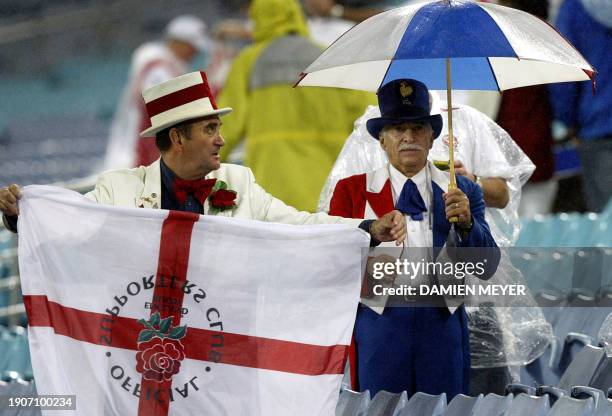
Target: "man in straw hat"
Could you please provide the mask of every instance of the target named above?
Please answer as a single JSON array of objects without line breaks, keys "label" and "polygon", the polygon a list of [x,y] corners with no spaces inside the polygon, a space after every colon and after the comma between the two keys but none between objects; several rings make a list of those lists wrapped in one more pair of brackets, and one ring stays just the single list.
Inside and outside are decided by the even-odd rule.
[{"label": "man in straw hat", "polygon": [[[427,159],[434,140],[442,132],[443,122],[439,114],[431,115],[428,89],[423,83],[412,79],[399,79],[385,85],[377,92],[381,117],[369,119],[366,125],[368,132],[379,141],[390,162],[378,170],[345,178],[338,182],[331,200],[329,214],[352,218],[376,218],[395,208],[404,214],[407,223],[406,248],[399,256],[419,262],[422,254],[428,262],[442,262],[443,253],[453,246],[460,248],[453,253],[472,262],[484,261],[484,268],[478,278],[487,279],[493,275],[499,262],[500,253],[485,220],[485,205],[480,187],[465,177],[457,176],[457,189],[449,189],[450,174],[439,170]],[[470,361],[467,318],[464,306],[452,307],[442,298],[428,298],[416,307],[408,307],[404,298],[390,296],[380,308],[363,299],[358,311],[350,360],[353,388],[375,394],[379,391],[438,394],[445,393],[450,398],[460,393],[468,394]],[[425,273],[410,278],[442,283],[438,274],[432,278]],[[465,247],[479,247],[478,251],[460,249]],[[453,230],[451,220],[454,216],[456,220]]]},{"label": "man in straw hat", "polygon": [[[186,211],[209,215],[219,215],[293,224],[343,223],[357,226],[369,232],[374,241],[404,241],[406,232],[404,216],[392,209],[378,220],[367,221],[335,217],[322,213],[314,214],[298,211],[270,195],[256,183],[251,170],[245,167],[220,163],[219,151],[225,142],[219,132],[222,123],[220,117],[231,112],[232,108],[218,108],[211,92],[204,72],[193,72],[156,85],[143,93],[151,123],[151,127],[141,132],[142,138],[154,135],[162,157],[148,166],[110,171],[101,175],[94,190],[85,195],[95,202],[118,206],[156,208]],[[8,229],[16,231],[19,191],[17,184],[0,190],[0,209],[3,213],[3,220]]]}]

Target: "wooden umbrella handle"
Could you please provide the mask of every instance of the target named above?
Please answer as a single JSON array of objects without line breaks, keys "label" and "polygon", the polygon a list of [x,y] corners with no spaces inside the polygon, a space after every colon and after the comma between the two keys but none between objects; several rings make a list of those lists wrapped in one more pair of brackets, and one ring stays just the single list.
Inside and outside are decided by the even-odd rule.
[{"label": "wooden umbrella handle", "polygon": [[[447,190],[456,189],[457,187],[455,174],[454,157],[454,142],[452,114],[453,113],[452,98],[451,64],[450,58],[446,58],[446,72],[447,94],[448,120],[449,146],[449,166],[450,182]],[[453,217],[449,218],[449,222],[453,223],[457,223],[459,219],[456,215]]]}]

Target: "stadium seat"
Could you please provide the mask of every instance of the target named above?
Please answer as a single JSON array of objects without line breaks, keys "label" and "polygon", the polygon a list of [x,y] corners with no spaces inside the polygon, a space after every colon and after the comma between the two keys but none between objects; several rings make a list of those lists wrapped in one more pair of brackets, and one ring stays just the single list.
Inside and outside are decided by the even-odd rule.
[{"label": "stadium seat", "polygon": [[553,328],[556,326],[565,307],[569,301],[568,297],[564,294],[558,291],[542,291],[535,296],[537,304],[541,306],[543,315]]},{"label": "stadium seat", "polygon": [[397,416],[399,412],[406,404],[408,400],[406,392],[398,393],[392,393],[382,390],[375,395],[368,408],[367,415],[380,415]]},{"label": "stadium seat", "polygon": [[598,369],[604,362],[605,353],[603,348],[587,345],[578,353],[567,369],[563,374],[559,382],[558,387],[568,392],[573,386],[584,385],[590,385],[591,381],[595,375]]},{"label": "stadium seat", "polygon": [[584,334],[573,332],[569,332],[561,342],[562,346],[558,366],[556,367],[557,371],[561,374],[565,371],[573,359],[584,346],[589,345],[595,345],[594,339]]},{"label": "stadium seat", "polygon": [[370,403],[370,394],[369,389],[362,393],[349,390],[343,390],[340,394],[335,413],[336,416],[365,416]]},{"label": "stadium seat", "polygon": [[472,397],[460,394],[455,396],[448,405],[443,414],[443,416],[457,416],[472,415],[473,409],[477,407],[483,399],[483,394],[476,397]]},{"label": "stadium seat", "polygon": [[0,251],[10,248],[13,246],[13,233],[5,229],[1,228],[0,229]]},{"label": "stadium seat", "polygon": [[588,387],[584,386],[577,386],[571,389],[571,397],[578,399],[588,399],[590,396],[594,402],[594,411],[593,416],[607,416],[612,415],[612,402],[607,400],[606,394],[602,391],[595,388]]},{"label": "stadium seat", "polygon": [[570,249],[555,249],[555,250],[540,248],[523,248],[514,250],[511,256],[512,263],[522,273],[531,292],[537,294],[543,291],[547,292],[560,293],[564,295],[570,292],[572,285],[574,251]]},{"label": "stadium seat", "polygon": [[[0,396],[8,397],[28,396],[34,396],[37,394],[36,387],[34,383],[27,382],[18,378],[16,378],[9,381],[0,381]],[[7,411],[2,413],[3,415],[12,416],[39,416],[42,414],[40,409],[34,408],[22,408],[14,411]]]},{"label": "stadium seat", "polygon": [[573,289],[578,289],[586,293],[596,294],[602,286],[603,252],[600,248],[588,247],[583,247],[576,251],[574,255],[573,269],[572,286]]},{"label": "stadium seat", "polygon": [[472,416],[503,416],[510,406],[513,398],[512,395],[502,396],[496,394],[490,393],[485,396],[472,410]]},{"label": "stadium seat", "polygon": [[[602,264],[603,273],[602,271],[602,286],[612,286],[612,241],[608,246],[603,248],[602,251],[603,255]],[[612,227],[608,227],[608,233],[612,233]],[[609,222],[612,222],[612,218],[610,218]]]},{"label": "stadium seat", "polygon": [[0,371],[4,372],[8,372],[12,371],[16,372],[22,376],[28,376],[32,373],[28,342],[25,329],[21,327],[14,327],[4,330],[0,336]]},{"label": "stadium seat", "polygon": [[590,242],[589,246],[608,248],[612,246],[612,216],[604,216],[600,215],[596,227],[592,231],[590,235]]},{"label": "stadium seat", "polygon": [[95,114],[85,113],[81,110],[69,115],[59,114],[49,117],[32,117],[25,119],[15,118],[8,124],[8,143],[6,152],[0,152],[0,163],[3,168],[0,172],[0,187],[9,183],[30,184],[47,184],[63,181],[69,181],[88,176],[96,169],[100,167],[105,153],[107,128]]},{"label": "stadium seat", "polygon": [[533,397],[536,393],[536,388],[534,387],[523,384],[514,383],[512,384],[508,384],[505,389],[505,395],[507,395],[511,394],[515,396],[517,396],[520,394],[532,395]]},{"label": "stadium seat", "polygon": [[413,395],[405,406],[399,411],[399,416],[441,416],[446,408],[447,404],[446,396],[445,392],[439,395],[430,395],[422,392],[418,392]]},{"label": "stadium seat", "polygon": [[550,408],[548,396],[537,396],[520,393],[514,397],[510,406],[504,416],[546,416]]},{"label": "stadium seat", "polygon": [[567,391],[551,386],[539,386],[536,390],[536,395],[541,397],[548,396],[550,406],[552,407],[556,402],[559,398],[569,393]]},{"label": "stadium seat", "polygon": [[554,357],[557,357],[559,353],[560,344],[557,339],[553,339],[549,348],[547,348],[543,354],[535,360],[521,368],[521,383],[532,386],[540,386],[538,385],[552,386],[557,385],[561,376],[553,365],[559,360]]},{"label": "stadium seat", "polygon": [[9,333],[7,328],[0,326],[2,329],[0,332],[0,372],[7,371],[10,364],[11,355],[10,353],[12,345],[12,337]]},{"label": "stadium seat", "polygon": [[17,371],[2,371],[0,378],[1,381],[8,383],[18,382],[23,381],[23,384],[27,383],[26,382],[22,380],[20,375]]},{"label": "stadium seat", "polygon": [[538,239],[541,233],[544,226],[543,218],[539,217],[531,220],[527,222],[522,224],[521,230],[516,245],[518,247],[533,247]]},{"label": "stadium seat", "polygon": [[592,398],[582,400],[573,398],[568,396],[561,396],[556,402],[549,412],[548,416],[593,416],[594,403]]},{"label": "stadium seat", "polygon": [[607,314],[606,308],[602,308],[596,307],[598,301],[592,294],[574,290],[569,303],[569,307],[563,308],[557,324],[554,328],[555,340],[553,344],[553,350],[551,362],[553,369],[560,375],[564,372],[569,364],[582,346],[596,344],[596,337],[602,322]]},{"label": "stadium seat", "polygon": [[602,390],[604,390],[612,386],[612,355],[604,353],[604,357],[603,361],[595,373],[593,377],[589,386]]},{"label": "stadium seat", "polygon": [[591,234],[597,223],[597,214],[590,213],[589,215],[571,214],[560,214],[556,217],[560,218],[557,223],[558,227],[556,234],[558,238],[555,244],[551,245],[551,247],[559,246],[570,247],[585,247],[590,246],[589,242]]}]

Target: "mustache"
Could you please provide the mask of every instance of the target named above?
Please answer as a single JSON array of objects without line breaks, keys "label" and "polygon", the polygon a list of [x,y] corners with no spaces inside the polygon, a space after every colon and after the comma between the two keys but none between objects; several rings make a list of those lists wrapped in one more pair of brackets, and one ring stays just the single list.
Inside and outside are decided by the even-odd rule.
[{"label": "mustache", "polygon": [[419,150],[417,151],[425,150],[423,147],[417,144],[401,144],[398,150],[400,151],[409,150]]}]

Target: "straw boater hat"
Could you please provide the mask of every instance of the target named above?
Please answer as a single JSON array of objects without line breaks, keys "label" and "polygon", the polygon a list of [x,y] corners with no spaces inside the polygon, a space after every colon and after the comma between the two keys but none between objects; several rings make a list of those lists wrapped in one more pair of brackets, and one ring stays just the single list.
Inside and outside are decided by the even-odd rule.
[{"label": "straw boater hat", "polygon": [[231,112],[233,108],[218,108],[209,86],[204,71],[190,73],[174,78],[145,90],[142,95],[144,99],[151,126],[140,133],[140,137],[151,137],[160,131],[184,121],[212,115],[222,116]]}]

